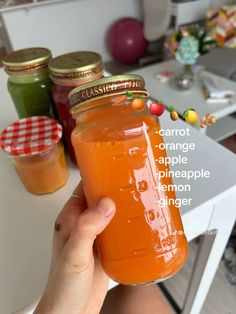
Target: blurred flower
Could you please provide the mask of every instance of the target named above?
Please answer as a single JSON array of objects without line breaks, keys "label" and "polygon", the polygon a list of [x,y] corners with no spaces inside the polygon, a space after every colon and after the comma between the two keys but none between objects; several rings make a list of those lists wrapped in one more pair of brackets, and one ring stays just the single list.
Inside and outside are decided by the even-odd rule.
[{"label": "blurred flower", "polygon": [[198,40],[194,37],[189,35],[190,36],[185,36],[181,39],[175,55],[175,56],[177,60],[178,61],[183,64],[187,64],[191,65],[196,63],[196,61],[199,56],[199,44]]},{"label": "blurred flower", "polygon": [[188,30],[186,28],[182,28],[181,30],[182,36],[188,36],[189,34]]},{"label": "blurred flower", "polygon": [[215,40],[209,39],[209,32],[200,27],[196,25],[195,26],[183,27],[178,31],[169,36],[166,41],[164,46],[167,57],[172,58],[176,58],[180,62],[184,64],[194,64],[198,56],[207,52],[211,47],[215,46]]}]

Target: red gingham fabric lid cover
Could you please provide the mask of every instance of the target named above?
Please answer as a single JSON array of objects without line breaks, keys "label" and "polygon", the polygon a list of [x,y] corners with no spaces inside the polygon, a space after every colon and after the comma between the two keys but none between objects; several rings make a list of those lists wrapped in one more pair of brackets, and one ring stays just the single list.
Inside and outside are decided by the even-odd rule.
[{"label": "red gingham fabric lid cover", "polygon": [[7,153],[14,156],[29,156],[44,152],[49,149],[54,145],[59,142],[62,136],[62,126],[56,121],[48,117],[40,116],[34,116],[25,118],[11,124],[5,129],[3,131],[0,136],[0,145],[3,150]]}]

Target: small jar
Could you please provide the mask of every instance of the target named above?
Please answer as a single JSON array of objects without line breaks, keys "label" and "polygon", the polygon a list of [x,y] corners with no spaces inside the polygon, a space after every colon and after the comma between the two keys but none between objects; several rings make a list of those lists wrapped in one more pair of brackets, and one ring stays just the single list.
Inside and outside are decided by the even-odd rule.
[{"label": "small jar", "polygon": [[54,83],[52,87],[52,92],[59,120],[63,127],[63,138],[72,161],[76,163],[75,153],[71,141],[71,133],[75,126],[75,122],[70,113],[70,107],[68,99],[69,92],[76,87],[87,82],[103,77],[104,68],[101,56],[97,53],[89,51],[79,51],[65,54],[52,59],[49,62],[50,77]]},{"label": "small jar", "polygon": [[9,125],[0,135],[0,146],[9,156],[26,189],[30,192],[39,195],[54,192],[65,184],[69,176],[68,169],[65,158],[64,149],[60,140],[62,136],[62,127],[58,122],[50,118],[41,116],[35,116],[22,119]]},{"label": "small jar", "polygon": [[7,56],[3,62],[5,69],[9,76],[8,83],[8,89],[19,117],[22,118],[30,116],[49,116],[53,117],[53,112],[54,108],[53,99],[51,93],[51,81],[48,74],[48,62],[51,57],[51,51],[45,48],[28,48],[15,51],[7,55]]},{"label": "small jar", "polygon": [[173,275],[183,266],[187,256],[187,242],[183,229],[179,209],[176,204],[176,196],[174,190],[165,188],[173,184],[171,175],[158,178],[159,171],[169,171],[168,165],[158,162],[160,156],[166,158],[166,151],[158,147],[164,140],[159,133],[160,123],[158,119],[151,115],[146,105],[147,92],[143,78],[136,75],[121,75],[105,78],[85,84],[74,89],[69,96],[72,113],[78,124],[72,133],[72,141],[81,175],[88,205],[91,206],[104,196],[110,197],[116,203],[116,212],[110,223],[98,237],[96,241],[101,262],[106,273],[114,280],[122,284],[129,285],[144,284],[163,281]]}]

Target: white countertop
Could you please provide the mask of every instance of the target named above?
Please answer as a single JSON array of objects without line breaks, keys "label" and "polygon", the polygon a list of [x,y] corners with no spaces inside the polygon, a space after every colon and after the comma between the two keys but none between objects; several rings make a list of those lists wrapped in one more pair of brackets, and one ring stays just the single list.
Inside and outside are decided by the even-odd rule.
[{"label": "white countertop", "polygon": [[182,91],[177,90],[174,86],[170,87],[170,82],[162,83],[156,79],[156,75],[163,71],[170,71],[175,72],[180,69],[181,69],[182,65],[174,60],[170,60],[170,61],[159,63],[141,68],[137,70],[132,71],[132,73],[138,74],[144,77],[146,84],[146,86],[150,94],[150,96],[156,99],[162,100],[165,104],[174,106],[177,111],[182,114],[186,109],[194,108],[198,113],[199,117],[203,117],[209,112],[213,115],[218,119],[219,119],[231,113],[236,112],[236,83],[224,78],[208,72],[205,72],[204,76],[205,75],[211,78],[223,89],[230,90],[234,91],[235,94],[232,101],[232,104],[226,104],[218,103],[210,104],[206,103],[205,99],[201,91],[201,83],[197,74],[195,75],[195,79],[194,84],[192,88],[188,90]]},{"label": "white countertop", "polygon": [[[0,314],[8,314],[13,310],[31,301],[42,292],[47,276],[51,253],[51,247],[52,235],[55,218],[65,202],[72,192],[80,178],[78,170],[74,167],[70,166],[70,178],[65,187],[55,193],[44,196],[36,196],[26,192],[8,158],[5,153],[0,152],[0,198],[1,202],[0,209],[0,248],[1,252],[0,263],[0,293],[1,297],[0,308]],[[191,138],[167,138],[167,141],[194,142],[197,147],[195,151],[188,153],[189,163],[184,169],[199,169],[203,168],[211,171],[211,178],[206,181],[191,181],[192,188],[191,193],[185,193],[186,197],[193,197],[193,203],[191,208],[182,207],[181,212],[184,217],[191,212],[197,211],[200,206],[219,197],[226,191],[236,185],[236,159],[235,155],[191,127]],[[1,130],[17,118],[15,110],[6,88],[7,75],[0,68],[0,126]],[[186,128],[187,124],[181,121],[174,122],[169,119],[168,112],[161,119],[162,128]],[[179,164],[176,169],[180,170],[184,168]],[[182,180],[175,180],[179,184]],[[184,193],[177,196],[183,197]]]}]

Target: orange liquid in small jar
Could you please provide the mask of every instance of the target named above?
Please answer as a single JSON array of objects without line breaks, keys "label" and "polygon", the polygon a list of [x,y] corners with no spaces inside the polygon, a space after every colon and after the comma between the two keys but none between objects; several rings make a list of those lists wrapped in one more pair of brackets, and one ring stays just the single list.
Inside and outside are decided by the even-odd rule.
[{"label": "orange liquid in small jar", "polygon": [[30,192],[36,194],[44,194],[53,192],[63,186],[66,182],[68,178],[69,174],[68,169],[65,158],[63,144],[58,143],[48,151],[44,153],[31,156],[13,158],[12,161],[26,189]]},{"label": "orange liquid in small jar", "polygon": [[175,199],[175,192],[159,191],[155,188],[160,184],[168,185],[172,184],[171,178],[158,179],[157,172],[169,168],[156,162],[157,157],[166,157],[166,152],[155,147],[163,141],[162,137],[156,133],[160,127],[159,122],[147,113],[149,111],[139,112],[134,112],[131,107],[132,100],[127,100],[120,106],[112,106],[115,96],[92,101],[99,107],[86,111],[72,134],[72,140],[84,187],[87,200],[89,205],[106,196],[112,198],[116,205],[116,214],[104,232],[97,237],[97,243],[100,257],[104,270],[114,280],[120,283],[130,285],[162,281],[176,273],[183,265],[187,257],[187,242],[184,234],[180,235],[177,231],[183,231],[181,219],[178,208],[174,206],[167,206],[161,207],[158,202],[162,198],[166,197]]}]

